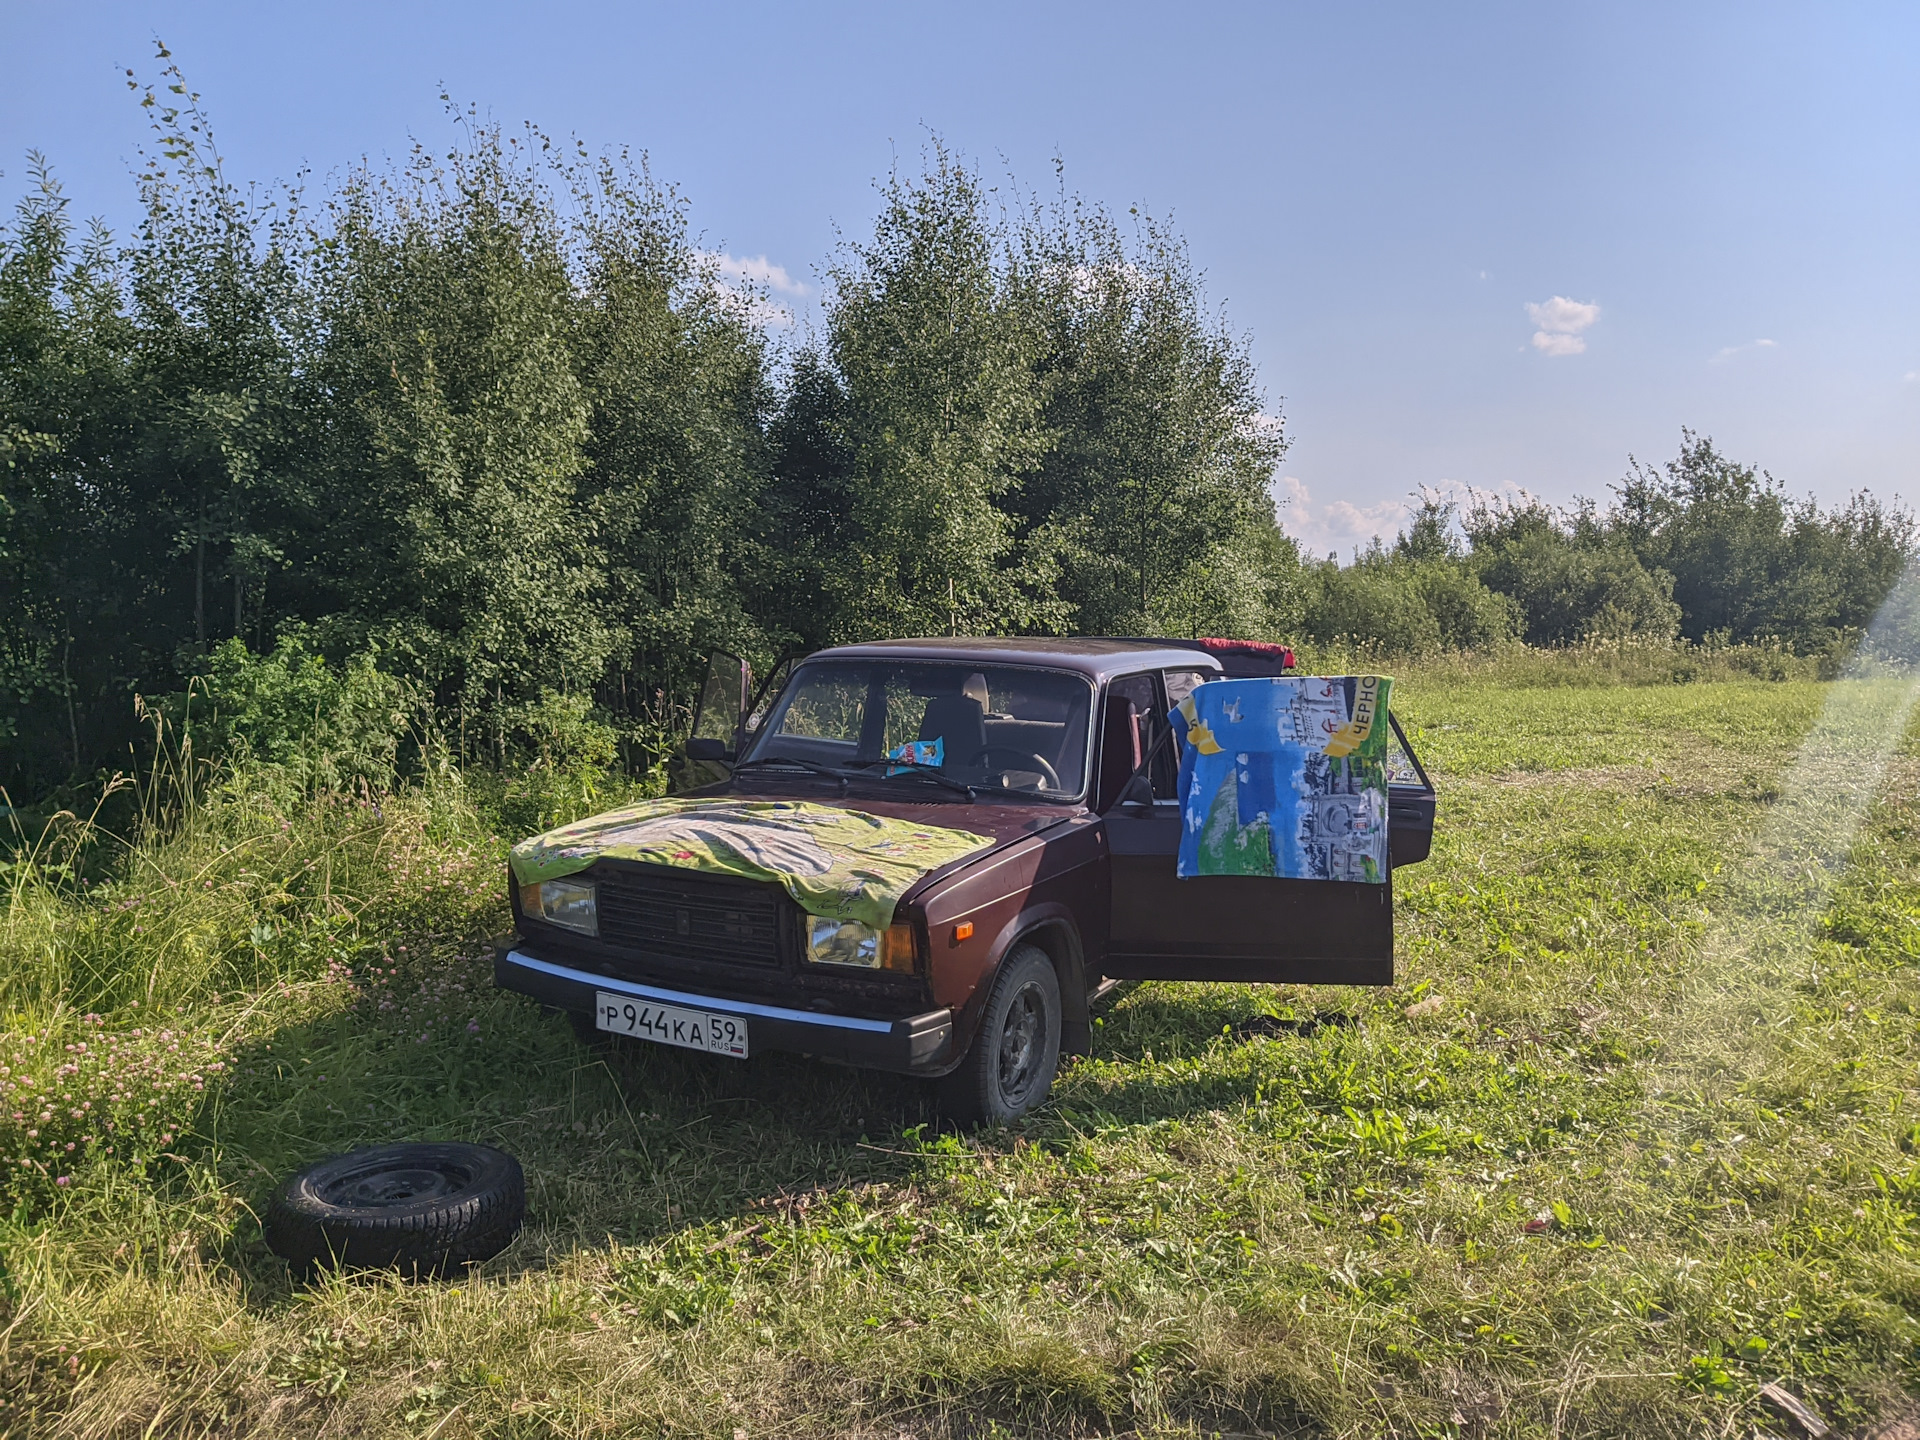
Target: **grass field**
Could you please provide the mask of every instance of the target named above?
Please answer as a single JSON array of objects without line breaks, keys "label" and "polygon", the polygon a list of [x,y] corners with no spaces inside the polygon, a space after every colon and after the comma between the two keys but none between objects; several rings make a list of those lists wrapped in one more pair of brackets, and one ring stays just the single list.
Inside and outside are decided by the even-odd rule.
[{"label": "grass field", "polygon": [[[1755,1394],[1771,1378],[1853,1427],[1920,1380],[1920,800],[1906,749],[1840,872],[1780,828],[1794,756],[1831,687],[1806,680],[1529,688],[1437,669],[1405,676],[1395,699],[1443,793],[1433,860],[1398,876],[1400,986],[1382,992],[1143,984],[1119,995],[1046,1111],[1012,1132],[939,1134],[922,1093],[899,1082],[768,1055],[742,1065],[660,1049],[583,1049],[564,1023],[490,990],[482,941],[504,925],[499,813],[449,777],[403,798],[292,807],[256,790],[215,799],[84,896],[16,870],[0,948],[0,1147],[13,1214],[0,1231],[0,1434],[82,1436],[1097,1435],[1628,1436],[1790,1433]],[[530,1227],[505,1255],[457,1283],[335,1282],[294,1290],[253,1220],[275,1177],[328,1152],[397,1138],[481,1139],[520,1155],[532,1189]]]}]

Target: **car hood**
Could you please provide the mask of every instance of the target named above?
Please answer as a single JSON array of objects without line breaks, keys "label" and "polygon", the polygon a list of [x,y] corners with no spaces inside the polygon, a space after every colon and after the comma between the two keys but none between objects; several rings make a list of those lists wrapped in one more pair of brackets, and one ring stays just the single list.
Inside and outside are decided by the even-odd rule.
[{"label": "car hood", "polygon": [[901,897],[923,876],[1065,817],[1061,810],[995,805],[831,804],[802,799],[729,794],[652,799],[552,830],[515,845],[509,858],[514,877],[523,884],[583,871],[604,857],[780,883],[808,913],[886,928]]}]

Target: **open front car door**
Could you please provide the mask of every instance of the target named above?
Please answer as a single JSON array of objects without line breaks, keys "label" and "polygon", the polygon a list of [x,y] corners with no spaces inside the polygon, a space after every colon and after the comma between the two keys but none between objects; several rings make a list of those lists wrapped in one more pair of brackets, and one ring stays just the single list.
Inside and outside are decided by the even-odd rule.
[{"label": "open front car door", "polygon": [[1109,952],[1103,969],[1110,978],[1385,985],[1393,982],[1392,869],[1426,859],[1431,843],[1435,793],[1396,720],[1388,716],[1392,737],[1386,760],[1387,863],[1377,879],[1286,878],[1270,874],[1177,874],[1185,820],[1177,789],[1179,745],[1164,717],[1201,682],[1223,678],[1217,671],[1168,671],[1121,677],[1110,684],[1102,720],[1097,803],[1104,818],[1112,875]]}]

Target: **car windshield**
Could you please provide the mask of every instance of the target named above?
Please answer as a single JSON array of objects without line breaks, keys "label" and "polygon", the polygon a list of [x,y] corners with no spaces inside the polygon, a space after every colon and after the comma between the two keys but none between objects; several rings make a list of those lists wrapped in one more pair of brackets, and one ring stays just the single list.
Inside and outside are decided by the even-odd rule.
[{"label": "car windshield", "polygon": [[1092,686],[1084,676],[1038,668],[970,665],[966,663],[826,660],[803,664],[796,672],[758,732],[743,763],[792,760],[893,778],[902,787],[937,791],[910,770],[923,767],[988,794],[1002,791],[1060,799],[1077,798],[1086,786]]}]

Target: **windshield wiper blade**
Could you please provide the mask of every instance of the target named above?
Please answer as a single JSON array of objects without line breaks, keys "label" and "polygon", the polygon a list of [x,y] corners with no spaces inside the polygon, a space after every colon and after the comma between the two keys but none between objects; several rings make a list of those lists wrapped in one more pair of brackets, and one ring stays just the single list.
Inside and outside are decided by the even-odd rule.
[{"label": "windshield wiper blade", "polygon": [[853,778],[849,771],[807,758],[790,756],[773,756],[746,761],[735,767],[733,772],[736,776],[744,771],[768,767],[788,766],[819,774],[837,780],[844,789],[849,778]]},{"label": "windshield wiper blade", "polygon": [[930,767],[909,765],[893,769],[876,778],[889,780],[909,775],[927,780],[966,795],[970,802],[977,799],[976,786],[952,778]]},{"label": "windshield wiper blade", "polygon": [[850,779],[883,780],[911,774],[966,795],[970,801],[977,799],[976,786],[953,779],[929,767],[903,766],[886,773],[876,773],[880,768],[893,762],[855,760],[846,767],[836,767],[802,757],[788,756],[774,756],[747,761],[735,767],[734,774],[765,767],[791,766],[837,780],[844,790]]}]

